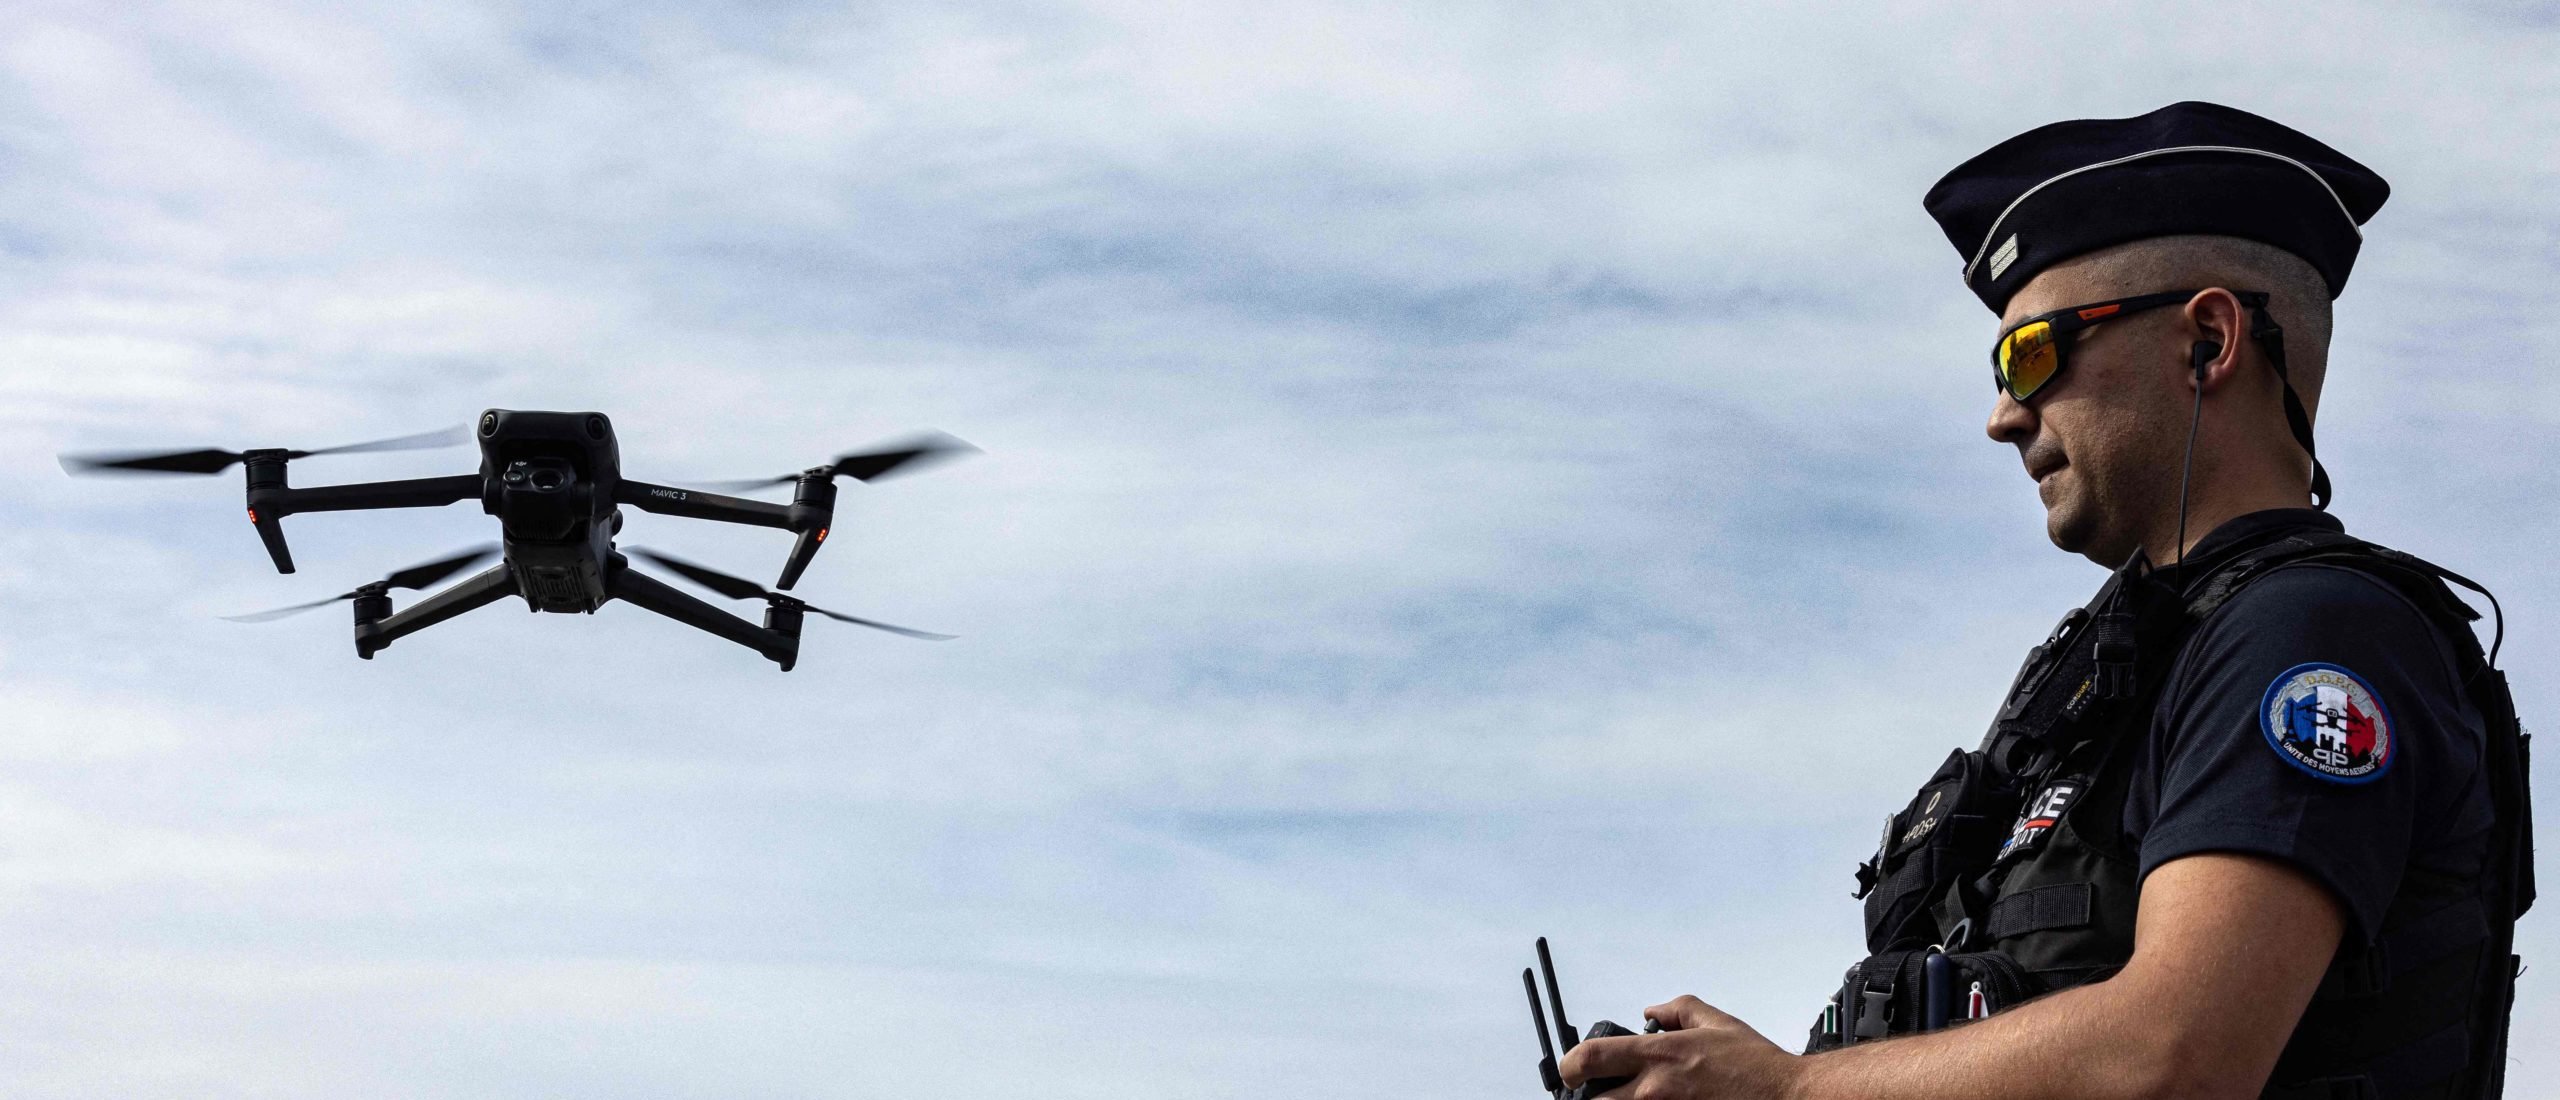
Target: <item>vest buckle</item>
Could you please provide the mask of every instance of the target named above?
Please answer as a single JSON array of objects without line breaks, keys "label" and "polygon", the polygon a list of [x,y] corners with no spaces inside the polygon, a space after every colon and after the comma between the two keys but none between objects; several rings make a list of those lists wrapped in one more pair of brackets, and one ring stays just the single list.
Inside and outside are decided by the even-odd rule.
[{"label": "vest buckle", "polygon": [[2131,698],[2136,691],[2138,649],[2135,642],[2132,615],[2117,610],[2095,616],[2091,627],[2092,653],[2095,668],[2090,687],[2090,694],[2098,700],[2117,701]]},{"label": "vest buckle", "polygon": [[1892,981],[1888,978],[1882,990],[1869,987],[1861,988],[1859,1002],[1856,1007],[1852,1035],[1855,1040],[1865,1041],[1885,1038],[1889,1033],[1889,1016],[1894,990]]}]

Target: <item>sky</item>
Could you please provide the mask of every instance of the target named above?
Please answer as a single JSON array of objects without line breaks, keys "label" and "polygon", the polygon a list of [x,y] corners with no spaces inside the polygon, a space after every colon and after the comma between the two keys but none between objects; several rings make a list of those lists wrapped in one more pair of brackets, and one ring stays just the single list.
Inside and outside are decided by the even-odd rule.
[{"label": "sky", "polygon": [[[2014,450],[1986,441],[1982,353],[1994,330],[1918,199],[1946,168],[2027,127],[2208,98],[2283,119],[2371,165],[2393,183],[2340,308],[2319,439],[2351,530],[2442,561],[2498,590],[2526,722],[2559,712],[2560,583],[2552,579],[2560,246],[2560,5],[2524,2],[2096,5],[1291,4],[60,3],[0,6],[0,964],[0,1092],[11,1096],[1298,1097],[1323,1088],[1427,1099],[1535,1094],[1535,1051],[1514,975],[1548,935],[1578,1022],[1696,992],[1792,1047],[1859,946],[1849,868],[1948,748],[1973,744],[2024,649],[2104,578],[2051,546]],[[297,575],[267,566],[231,479],[67,479],[57,453],[133,446],[315,447],[463,424],[488,407],[610,413],[629,475],[666,484],[781,473],[924,428],[956,433],[984,455],[846,492],[801,596],[828,608],[962,636],[937,645],[813,621],[796,671],[627,606],[535,618],[504,602],[356,660],[340,609],[249,627],[216,617],[320,597],[495,535],[472,507],[291,518]],[[2560,1098],[2555,920],[2527,918],[2512,1096]],[[622,540],[768,580],[788,546],[781,534],[632,514]],[[477,459],[459,449],[299,461],[298,484],[467,472]]]}]

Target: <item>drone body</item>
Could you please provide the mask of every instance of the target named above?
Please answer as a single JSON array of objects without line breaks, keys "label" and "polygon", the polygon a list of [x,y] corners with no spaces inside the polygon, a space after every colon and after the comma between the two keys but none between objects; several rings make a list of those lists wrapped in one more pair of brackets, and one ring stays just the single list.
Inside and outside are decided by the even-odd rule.
[{"label": "drone body", "polygon": [[[248,515],[279,573],[295,572],[281,520],[303,512],[446,506],[476,497],[502,527],[499,563],[396,613],[388,590],[425,587],[486,556],[481,550],[406,570],[320,603],[353,600],[356,652],[367,659],[402,637],[514,594],[535,612],[588,613],[617,598],[744,645],[789,670],[794,666],[805,612],[921,638],[946,638],[826,611],[747,581],[644,551],[637,552],[723,595],[767,601],[762,625],[739,618],[634,569],[615,546],[624,504],[658,514],[777,528],[796,533],[777,587],[792,588],[827,537],[836,496],[835,475],[870,480],[922,460],[972,448],[948,437],[930,438],[902,448],[841,456],[832,464],[750,484],[795,484],[789,506],[624,479],[612,423],[602,413],[492,410],[480,414],[475,433],[482,457],[478,474],[300,488],[289,485],[285,468],[292,459],[323,453],[273,449],[63,459],[68,470],[216,473],[236,461],[245,466]],[[419,436],[330,450],[377,450],[440,445],[441,436]],[[253,620],[306,609],[314,603],[247,618]]]}]

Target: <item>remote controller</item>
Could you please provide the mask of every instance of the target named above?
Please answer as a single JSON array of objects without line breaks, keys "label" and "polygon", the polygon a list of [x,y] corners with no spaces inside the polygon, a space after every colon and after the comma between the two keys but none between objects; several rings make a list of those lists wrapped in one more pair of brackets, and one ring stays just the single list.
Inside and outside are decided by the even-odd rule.
[{"label": "remote controller", "polygon": [[[1540,966],[1535,970],[1524,968],[1523,980],[1542,1054],[1539,1068],[1542,1085],[1554,1100],[1587,1100],[1629,1083],[1631,1077],[1592,1079],[1575,1088],[1566,1089],[1558,1071],[1559,1043],[1563,1053],[1569,1053],[1578,1043],[1565,1014],[1547,941],[1541,936],[1535,943]],[[1600,1020],[1591,1025],[1583,1040],[1637,1035],[1612,1021]],[[1546,1004],[1542,1006],[1537,981],[1542,971],[1546,988]],[[1555,1040],[1550,1042],[1547,1015],[1552,1006]],[[1645,1034],[1658,1033],[1661,1029],[1658,1022],[1647,1020]]]}]

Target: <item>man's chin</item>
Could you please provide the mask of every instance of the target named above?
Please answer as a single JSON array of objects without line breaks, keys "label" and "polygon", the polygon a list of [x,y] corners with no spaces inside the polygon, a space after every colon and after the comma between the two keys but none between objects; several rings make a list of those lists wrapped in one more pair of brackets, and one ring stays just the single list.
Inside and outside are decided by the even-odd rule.
[{"label": "man's chin", "polygon": [[2064,514],[2048,509],[2047,530],[2049,540],[2060,550],[2078,554],[2087,540],[2086,533],[2070,522]]},{"label": "man's chin", "polygon": [[2132,555],[2135,544],[2124,539],[2107,537],[2102,526],[2088,509],[2048,508],[2047,521],[2048,538],[2058,549],[2081,556],[2093,563],[2112,570],[2124,564]]},{"label": "man's chin", "polygon": [[2048,539],[2060,550],[2099,560],[2089,552],[2100,541],[2097,518],[2077,500],[2057,492],[2058,473],[2039,485],[2045,498]]}]

